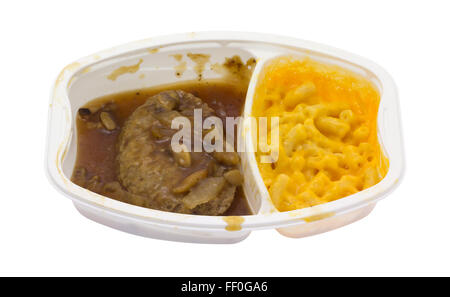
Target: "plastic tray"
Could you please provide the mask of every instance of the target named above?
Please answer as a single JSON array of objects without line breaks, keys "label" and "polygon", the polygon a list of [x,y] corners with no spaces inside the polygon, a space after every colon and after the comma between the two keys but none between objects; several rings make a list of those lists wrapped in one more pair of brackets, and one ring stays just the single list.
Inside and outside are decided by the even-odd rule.
[{"label": "plastic tray", "polygon": [[[72,200],[76,208],[85,216],[95,221],[123,231],[143,236],[168,240],[208,243],[233,243],[243,240],[254,230],[275,228],[283,235],[291,237],[303,237],[331,230],[353,222],[369,214],[379,200],[384,197],[398,185],[403,173],[404,161],[399,109],[395,84],[389,74],[376,64],[358,56],[323,45],[301,40],[263,34],[228,32],[205,32],[184,34],[153,38],[131,43],[100,52],[81,59],[65,67],[57,78],[50,98],[46,166],[50,181],[64,194]],[[375,84],[381,95],[378,117],[378,131],[380,143],[390,162],[389,171],[384,179],[372,187],[342,199],[308,208],[280,213],[272,204],[257,167],[253,153],[241,153],[242,169],[245,176],[244,191],[254,214],[240,217],[186,215],[153,210],[128,204],[99,195],[76,185],[69,180],[75,163],[77,136],[75,132],[74,118],[79,107],[97,97],[122,91],[142,88],[196,78],[195,63],[186,58],[187,68],[181,78],[174,75],[179,63],[172,55],[181,54],[185,57],[187,53],[209,54],[211,58],[202,75],[204,79],[220,78],[219,74],[209,69],[209,64],[222,63],[225,58],[237,55],[244,61],[253,56],[258,60],[250,82],[244,109],[244,116],[250,114],[255,87],[264,66],[269,60],[281,55],[308,56],[315,60],[344,67],[360,74]],[[118,67],[138,64],[143,59],[136,72],[123,74],[113,81],[106,77]],[[246,145],[251,145],[251,138],[244,120],[242,137],[246,137]]]}]

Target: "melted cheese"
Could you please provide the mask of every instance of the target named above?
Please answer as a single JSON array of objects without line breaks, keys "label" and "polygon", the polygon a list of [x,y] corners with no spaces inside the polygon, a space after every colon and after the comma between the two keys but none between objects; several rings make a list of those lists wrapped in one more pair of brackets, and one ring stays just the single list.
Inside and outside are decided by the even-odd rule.
[{"label": "melted cheese", "polygon": [[[328,202],[353,194],[376,184],[385,176],[388,168],[388,160],[383,154],[377,137],[377,115],[380,98],[379,94],[371,82],[354,73],[339,67],[320,63],[309,59],[300,60],[286,57],[275,60],[267,66],[255,92],[253,111],[253,117],[279,117],[279,137],[278,160],[274,163],[262,163],[260,157],[274,152],[264,153],[257,149],[256,157],[263,180],[268,189],[274,204],[280,212],[308,207]],[[271,130],[269,126],[269,140]]]}]

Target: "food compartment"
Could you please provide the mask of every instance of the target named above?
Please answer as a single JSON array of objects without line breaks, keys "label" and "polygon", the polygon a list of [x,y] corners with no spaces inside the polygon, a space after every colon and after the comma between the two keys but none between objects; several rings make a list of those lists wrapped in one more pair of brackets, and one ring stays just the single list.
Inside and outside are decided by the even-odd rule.
[{"label": "food compartment", "polygon": [[[257,60],[248,52],[235,48],[223,48],[214,43],[208,47],[204,44],[196,44],[191,48],[172,46],[149,49],[124,57],[103,61],[82,69],[70,81],[69,97],[75,128],[70,149],[63,163],[63,171],[76,184],[91,191],[126,203],[158,210],[189,214],[234,216],[241,215],[250,215],[257,206],[255,202],[250,207],[240,186],[243,178],[240,173],[237,152],[210,153],[204,152],[173,152],[171,139],[174,134],[170,128],[171,122],[177,115],[187,117],[194,123],[194,109],[201,110],[200,125],[210,116],[218,117],[223,123],[224,134],[230,132],[225,128],[226,117],[235,118],[241,116],[250,77]],[[237,128],[233,128],[234,138],[231,143],[238,143]],[[131,165],[137,162],[142,165]],[[142,135],[147,139],[142,141]],[[153,132],[148,135],[147,130]]]},{"label": "food compartment", "polygon": [[[260,197],[261,204],[260,213],[291,213],[293,217],[301,218],[300,223],[284,228],[278,228],[281,234],[291,237],[301,237],[323,232],[348,224],[365,216],[373,209],[375,203],[342,214],[326,211],[328,205],[338,205],[341,200],[348,202],[376,188],[387,175],[389,168],[389,160],[380,129],[384,123],[384,102],[379,103],[383,92],[380,82],[372,72],[354,64],[324,56],[307,53],[294,55],[283,55],[270,58],[259,65],[256,78],[252,85],[247,98],[245,112],[249,117],[257,120],[261,117],[267,117],[268,133],[261,144],[260,135],[261,125],[248,120],[245,130],[247,143],[246,166],[251,167],[246,175],[253,177],[246,180],[246,189],[251,192],[248,196]],[[278,136],[277,143],[271,144],[271,135],[275,129]],[[271,118],[278,118],[275,123],[271,122]],[[264,162],[262,157],[273,161]]]}]

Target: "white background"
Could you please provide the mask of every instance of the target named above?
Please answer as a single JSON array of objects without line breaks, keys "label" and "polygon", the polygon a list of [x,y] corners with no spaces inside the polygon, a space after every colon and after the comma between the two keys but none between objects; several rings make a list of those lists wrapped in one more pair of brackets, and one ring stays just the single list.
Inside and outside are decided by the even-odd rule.
[{"label": "white background", "polygon": [[[397,275],[450,274],[450,197],[449,193],[450,177],[449,127],[450,113],[450,23],[448,1],[243,1],[92,1],[2,1],[0,5],[0,96],[1,100],[0,209],[0,274],[9,275],[205,275],[259,276],[316,275]],[[244,242],[232,245],[206,245],[169,242],[144,238],[120,232],[90,221],[79,214],[68,199],[59,194],[49,183],[44,173],[44,155],[48,101],[51,85],[61,69],[75,59],[126,42],[173,33],[212,30],[252,31],[285,35],[326,44],[364,56],[383,66],[394,78],[398,86],[402,112],[407,168],[404,180],[396,191],[378,204],[372,214],[358,222],[334,231],[303,239],[288,239],[271,230],[253,232]]]}]

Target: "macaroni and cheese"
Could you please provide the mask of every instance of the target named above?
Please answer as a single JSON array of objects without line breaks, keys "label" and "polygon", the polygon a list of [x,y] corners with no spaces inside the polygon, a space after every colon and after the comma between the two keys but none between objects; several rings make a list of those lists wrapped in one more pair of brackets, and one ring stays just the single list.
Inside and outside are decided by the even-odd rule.
[{"label": "macaroni and cheese", "polygon": [[[264,71],[263,76],[256,89],[252,114],[257,117],[279,117],[279,148],[263,143],[258,143],[260,147],[265,145],[271,147],[271,151],[265,153],[257,148],[256,157],[263,180],[277,209],[281,211],[286,211],[308,207],[332,201],[353,194],[376,184],[385,176],[388,168],[388,161],[381,150],[377,135],[377,115],[380,98],[379,94],[371,82],[352,72],[339,67],[320,63],[307,58],[302,60],[284,57],[271,62]],[[269,156],[276,153],[278,158],[272,163],[260,162],[262,156]],[[269,127],[268,141],[273,127]]]}]

